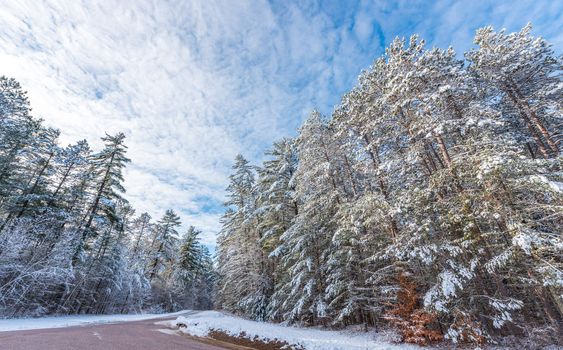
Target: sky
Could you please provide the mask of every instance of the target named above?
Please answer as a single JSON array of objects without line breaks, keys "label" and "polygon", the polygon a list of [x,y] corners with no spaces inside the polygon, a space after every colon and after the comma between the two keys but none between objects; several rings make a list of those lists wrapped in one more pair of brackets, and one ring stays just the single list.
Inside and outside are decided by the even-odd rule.
[{"label": "sky", "polygon": [[214,246],[232,163],[238,153],[258,165],[274,139],[295,135],[300,124],[314,108],[329,115],[344,93],[353,87],[361,70],[368,68],[395,36],[406,37],[417,32],[430,46],[453,47],[460,55],[471,47],[475,29],[487,25],[515,31],[532,21],[534,34],[544,36],[560,54],[563,43],[563,0],[471,1],[436,0],[432,1],[350,1],[138,0],[0,0],[0,74],[16,78],[28,92],[34,115],[43,118],[46,124],[60,129],[62,143],[69,144],[85,138],[96,151],[102,147],[99,138],[106,133],[125,132],[132,162],[125,173],[126,197],[139,213],[147,211],[156,220],[170,207],[179,213],[185,226],[193,225],[203,231],[202,240],[207,246]]}]

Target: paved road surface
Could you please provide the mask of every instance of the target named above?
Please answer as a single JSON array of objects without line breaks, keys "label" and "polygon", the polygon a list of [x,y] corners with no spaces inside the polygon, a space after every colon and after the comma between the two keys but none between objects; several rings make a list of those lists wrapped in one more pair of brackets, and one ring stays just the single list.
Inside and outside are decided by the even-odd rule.
[{"label": "paved road surface", "polygon": [[150,320],[110,324],[105,324],[62,328],[0,332],[0,350],[225,350],[225,348],[198,342],[181,335],[164,333],[158,330],[167,327],[153,324],[158,320]]}]

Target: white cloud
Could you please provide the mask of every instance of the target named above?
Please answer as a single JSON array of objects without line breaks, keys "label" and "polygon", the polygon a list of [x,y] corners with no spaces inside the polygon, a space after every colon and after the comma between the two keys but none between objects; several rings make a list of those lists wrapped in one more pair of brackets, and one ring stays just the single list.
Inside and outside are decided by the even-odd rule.
[{"label": "white cloud", "polygon": [[500,24],[514,31],[530,20],[536,21],[536,30],[559,45],[563,42],[561,2],[527,2],[489,6],[484,2],[394,2],[312,2],[295,4],[282,2],[193,0],[187,1],[137,0],[90,1],[4,0],[0,13],[0,73],[17,78],[29,92],[35,114],[44,118],[48,124],[60,128],[65,143],[85,138],[96,148],[100,148],[99,137],[105,133],[126,132],[131,164],[126,173],[127,196],[138,211],[148,211],[157,219],[168,207],[180,211],[185,225],[194,225],[204,230],[206,243],[211,244],[219,227],[220,206],[233,158],[238,152],[257,162],[273,139],[292,134],[311,108],[318,107],[326,114],[338,102],[341,94],[352,87],[358,73],[383,52],[380,41],[418,31],[440,47],[453,43],[456,48],[466,49],[476,27],[489,23]]},{"label": "white cloud", "polygon": [[[158,217],[169,206],[181,211],[184,223],[198,226],[206,232],[205,240],[210,244],[219,224],[219,208],[233,158],[239,152],[257,161],[271,140],[292,133],[311,105],[296,102],[315,100],[316,87],[311,82],[329,66],[325,61],[332,48],[325,43],[328,18],[320,16],[312,21],[293,7],[286,12],[295,32],[284,30],[267,2],[214,2],[108,1],[97,4],[87,1],[13,1],[6,4],[0,14],[0,60],[2,73],[17,78],[29,92],[35,114],[44,118],[48,124],[61,128],[64,143],[85,138],[99,149],[99,137],[106,133],[125,131],[133,165],[126,172],[127,196],[138,211],[148,211]],[[307,78],[299,82],[301,73]]]}]

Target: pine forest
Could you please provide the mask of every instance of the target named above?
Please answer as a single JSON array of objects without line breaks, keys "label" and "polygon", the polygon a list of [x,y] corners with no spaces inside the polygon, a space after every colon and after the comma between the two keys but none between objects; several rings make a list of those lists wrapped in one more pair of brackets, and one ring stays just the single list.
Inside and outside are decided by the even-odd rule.
[{"label": "pine forest", "polygon": [[560,150],[563,137],[563,59],[543,38],[532,36],[530,24],[514,34],[484,26],[476,32],[473,49],[461,54],[450,48],[430,48],[416,34],[407,40],[398,38],[359,77],[356,87],[344,95],[329,117],[313,110],[294,136],[274,141],[260,165],[253,165],[241,154],[233,162],[215,255],[200,242],[198,228],[183,229],[178,215],[171,208],[160,218],[136,212],[126,199],[122,173],[129,162],[124,133],[102,135],[103,149],[93,151],[85,140],[65,146],[58,141],[59,132],[33,116],[25,91],[15,79],[0,78],[0,315],[7,317],[36,316],[55,314],[97,314],[215,308],[258,321],[340,329],[354,324],[374,330],[395,329],[401,341],[423,345],[442,340],[481,345],[506,336],[534,337],[556,343],[563,337],[563,157]]}]

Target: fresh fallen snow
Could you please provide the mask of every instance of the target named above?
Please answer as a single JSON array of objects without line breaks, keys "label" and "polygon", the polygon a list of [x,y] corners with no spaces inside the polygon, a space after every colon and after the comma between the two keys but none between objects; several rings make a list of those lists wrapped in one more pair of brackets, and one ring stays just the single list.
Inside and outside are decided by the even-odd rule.
[{"label": "fresh fallen snow", "polygon": [[166,324],[171,327],[175,327],[177,323],[184,323],[187,327],[180,330],[191,335],[203,337],[208,335],[211,330],[219,330],[236,337],[243,332],[250,338],[257,337],[264,341],[281,340],[293,345],[301,345],[307,350],[369,350],[399,349],[403,350],[410,349],[421,349],[412,345],[397,345],[378,339],[377,333],[370,333],[346,331],[332,331],[313,328],[300,328],[268,323],[252,321],[214,311],[202,311],[179,317],[175,320],[158,322],[161,324]]},{"label": "fresh fallen snow", "polygon": [[74,326],[79,326],[93,324],[110,323],[130,321],[136,321],[167,317],[174,317],[187,312],[185,311],[179,311],[181,312],[162,314],[154,314],[102,315],[77,315],[53,317],[34,318],[0,319],[0,332],[20,330],[55,328]]}]

